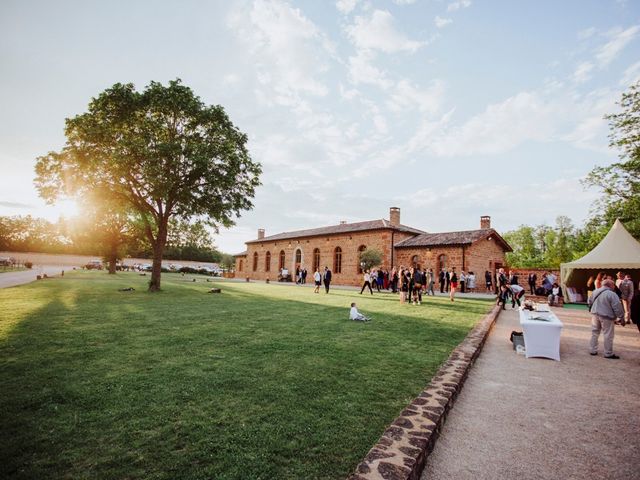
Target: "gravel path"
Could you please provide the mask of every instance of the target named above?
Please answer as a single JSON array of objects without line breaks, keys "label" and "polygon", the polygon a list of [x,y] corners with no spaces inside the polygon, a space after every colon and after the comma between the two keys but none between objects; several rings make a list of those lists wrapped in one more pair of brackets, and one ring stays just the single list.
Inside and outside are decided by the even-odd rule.
[{"label": "gravel path", "polygon": [[619,360],[607,360],[600,355],[589,356],[590,319],[586,311],[563,309],[554,310],[564,324],[561,340],[561,361],[533,358],[527,359],[513,351],[509,338],[511,330],[520,330],[517,312],[508,309],[501,314],[446,421],[443,430],[422,476],[422,480],[443,479],[640,479],[640,334],[636,326],[616,327],[614,351],[623,358]]},{"label": "gravel path", "polygon": [[5,272],[0,275],[0,288],[5,288],[30,283],[36,280],[37,275],[45,274],[50,277],[59,276],[62,270],[68,271],[74,268],[70,266],[48,265],[35,265],[32,269],[28,270],[13,272]]}]

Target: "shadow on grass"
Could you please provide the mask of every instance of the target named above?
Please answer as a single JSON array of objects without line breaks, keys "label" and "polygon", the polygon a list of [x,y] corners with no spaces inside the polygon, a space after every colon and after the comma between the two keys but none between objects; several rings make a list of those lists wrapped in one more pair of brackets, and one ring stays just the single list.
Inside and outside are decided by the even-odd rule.
[{"label": "shadow on grass", "polygon": [[[368,325],[347,320],[349,304],[358,292],[346,292],[333,298],[274,298],[268,289],[253,291],[225,284],[222,295],[206,295],[202,285],[165,283],[165,292],[150,295],[137,286],[146,279],[107,278],[86,284],[83,277],[63,285],[78,292],[76,302],[65,301],[62,284],[50,284],[50,301],[17,322],[0,345],[2,391],[0,401],[2,433],[13,441],[1,445],[2,478],[216,478],[227,479],[276,478],[345,478],[402,408],[423,388],[453,347],[463,339],[474,320],[455,317],[450,305],[433,302],[433,318],[422,318],[428,309],[396,313],[397,305],[382,297],[362,303],[373,311],[374,322]],[[135,286],[137,292],[116,292],[122,280]]]}]

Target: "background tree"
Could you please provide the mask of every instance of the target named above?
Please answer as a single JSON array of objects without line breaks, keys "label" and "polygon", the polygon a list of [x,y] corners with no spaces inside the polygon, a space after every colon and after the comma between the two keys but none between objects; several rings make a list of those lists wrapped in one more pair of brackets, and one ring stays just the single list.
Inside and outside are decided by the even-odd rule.
[{"label": "background tree", "polygon": [[246,147],[247,137],[234,126],[221,106],[207,106],[177,79],[166,86],[153,81],[143,92],[137,92],[132,84],[115,84],[89,103],[88,112],[66,120],[65,133],[67,140],[62,152],[52,152],[37,159],[35,184],[41,196],[51,202],[64,195],[80,196],[92,190],[108,191],[140,217],[145,235],[153,250],[153,267],[149,290],[160,290],[162,258],[167,240],[169,220],[173,217],[185,219],[204,216],[215,229],[220,225],[227,227],[233,224],[232,216],[252,207],[251,200],[259,183],[260,165],[252,161]]},{"label": "background tree", "polygon": [[621,108],[621,112],[605,116],[609,120],[610,132],[610,146],[619,152],[620,161],[606,167],[597,167],[592,170],[584,182],[588,185],[599,187],[604,194],[596,204],[597,218],[596,222],[610,227],[618,217],[628,230],[635,238],[640,239],[640,81],[630,87],[628,91],[623,94],[621,100],[618,104]]},{"label": "background tree", "polygon": [[97,252],[108,262],[108,274],[115,274],[117,261],[124,257],[128,246],[134,244],[140,235],[140,231],[136,230],[134,217],[129,209],[117,197],[113,197],[107,193],[95,191],[90,193],[82,200],[82,212],[75,221],[69,227],[74,243],[90,248],[92,252]]},{"label": "background tree", "polygon": [[360,253],[359,258],[360,265],[362,266],[363,270],[370,270],[372,267],[381,265],[383,260],[383,256],[381,251],[376,249],[366,249]]}]

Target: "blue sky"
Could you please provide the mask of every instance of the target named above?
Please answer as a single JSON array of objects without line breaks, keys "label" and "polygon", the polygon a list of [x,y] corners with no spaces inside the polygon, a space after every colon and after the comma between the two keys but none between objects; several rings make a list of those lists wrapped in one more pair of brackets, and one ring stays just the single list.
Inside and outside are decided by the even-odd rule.
[{"label": "blue sky", "polygon": [[640,3],[631,1],[570,1],[386,0],[293,1],[273,0],[155,2],[147,1],[4,1],[0,5],[0,166],[0,215],[32,214],[53,219],[73,211],[72,202],[46,208],[32,186],[35,157],[64,146],[64,119],[85,111],[90,98],[116,82],[133,82],[140,90],[152,80],[164,82],[179,77],[207,103],[224,105],[233,122],[249,135],[251,156],[263,164],[264,173],[253,210],[239,218],[235,227],[216,236],[218,247],[227,252],[241,251],[260,227],[271,234],[287,230],[387,217],[389,206],[401,207],[403,223],[432,232],[478,228],[480,215],[491,215],[493,226],[502,232],[523,224],[552,223],[557,215],[566,215],[581,226],[598,191],[583,189],[579,181],[596,165],[606,165],[616,160],[616,152],[608,149],[606,113],[613,113],[622,92],[640,77]]}]

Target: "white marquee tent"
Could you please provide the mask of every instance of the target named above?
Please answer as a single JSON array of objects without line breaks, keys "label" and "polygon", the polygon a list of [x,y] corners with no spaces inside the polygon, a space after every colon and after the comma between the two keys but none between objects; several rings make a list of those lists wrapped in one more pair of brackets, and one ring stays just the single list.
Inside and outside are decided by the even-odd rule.
[{"label": "white marquee tent", "polygon": [[[611,229],[599,244],[586,255],[575,261],[561,264],[561,272],[560,277],[565,296],[570,302],[585,301],[584,291],[589,277],[602,271],[612,275],[621,270],[632,275],[635,286],[640,278],[640,243],[629,233],[621,222],[617,219]],[[574,292],[582,293],[582,298],[576,297]]]}]

